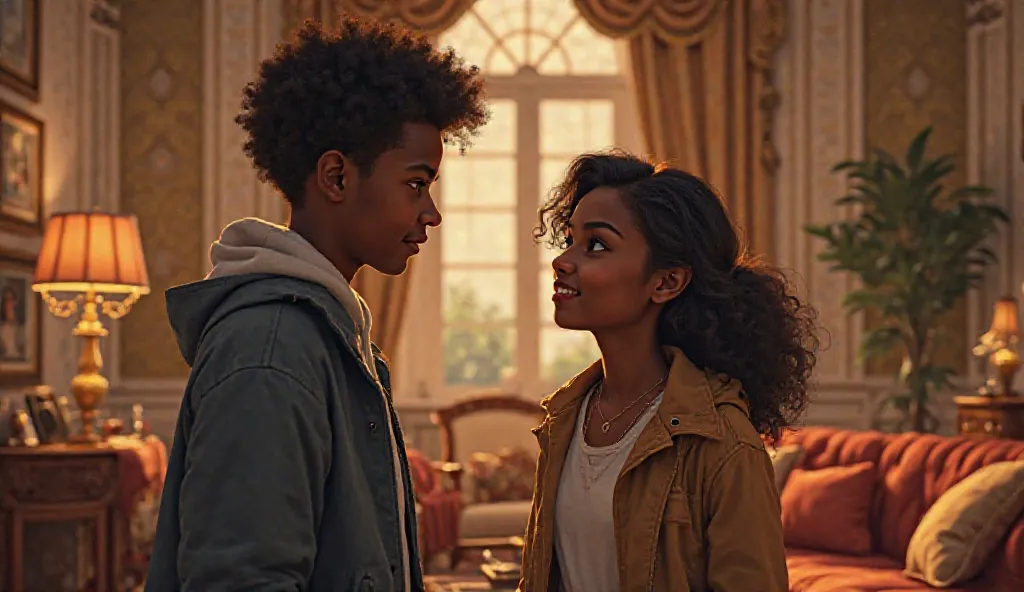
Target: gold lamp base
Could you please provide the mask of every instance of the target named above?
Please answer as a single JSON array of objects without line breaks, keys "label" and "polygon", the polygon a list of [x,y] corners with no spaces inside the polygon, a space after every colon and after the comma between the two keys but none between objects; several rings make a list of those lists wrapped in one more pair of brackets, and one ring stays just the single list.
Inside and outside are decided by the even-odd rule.
[{"label": "gold lamp base", "polygon": [[84,340],[79,360],[79,372],[71,381],[71,392],[81,412],[82,432],[68,439],[74,442],[89,443],[103,441],[103,435],[95,431],[95,420],[97,409],[104,403],[109,387],[109,381],[100,373],[103,363],[100,348],[100,338],[109,335],[99,319],[98,306],[103,300],[91,291],[85,295],[81,317],[72,333]]}]

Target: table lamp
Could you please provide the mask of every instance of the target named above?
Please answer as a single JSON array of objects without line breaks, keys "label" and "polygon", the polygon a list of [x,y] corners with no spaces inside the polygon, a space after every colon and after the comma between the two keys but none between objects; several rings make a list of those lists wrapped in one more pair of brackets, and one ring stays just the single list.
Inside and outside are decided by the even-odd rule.
[{"label": "table lamp", "polygon": [[1020,368],[1022,363],[1018,348],[1020,333],[1018,303],[1014,297],[1004,297],[995,302],[992,326],[987,333],[981,336],[979,344],[975,349],[976,353],[989,356],[989,360],[998,373],[998,394],[1008,396],[1013,394],[1012,382],[1016,373]]},{"label": "table lamp", "polygon": [[149,283],[137,220],[133,215],[93,212],[55,213],[48,221],[36,265],[32,289],[40,294],[49,311],[57,317],[67,318],[79,312],[79,319],[72,333],[83,340],[77,375],[71,380],[71,392],[81,412],[82,430],[69,439],[78,442],[94,442],[102,440],[94,425],[97,408],[104,402],[110,383],[101,373],[103,363],[98,340],[108,334],[100,319],[101,312],[114,320],[124,316],[141,296],[149,293]]}]

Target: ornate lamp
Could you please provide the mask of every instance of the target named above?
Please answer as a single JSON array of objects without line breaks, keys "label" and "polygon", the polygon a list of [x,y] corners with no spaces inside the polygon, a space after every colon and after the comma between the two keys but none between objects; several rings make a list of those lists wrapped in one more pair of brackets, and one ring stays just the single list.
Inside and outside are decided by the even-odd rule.
[{"label": "ornate lamp", "polygon": [[[988,355],[991,363],[998,373],[997,384],[988,386],[986,394],[1013,395],[1012,381],[1022,363],[1019,351],[1020,325],[1017,300],[1012,297],[1004,297],[995,302],[993,320],[990,330],[980,338],[975,350],[978,355]],[[997,386],[993,390],[990,386]]]},{"label": "ornate lamp", "polygon": [[83,338],[78,374],[71,380],[71,391],[81,411],[82,431],[70,439],[80,442],[94,442],[103,439],[94,429],[96,410],[104,402],[110,383],[101,373],[102,361],[99,345],[100,338],[109,335],[100,319],[100,312],[115,320],[124,316],[141,296],[149,293],[149,284],[137,219],[131,215],[96,212],[71,212],[55,214],[49,219],[36,265],[32,289],[39,293],[52,314],[63,319],[81,313],[72,334]]}]

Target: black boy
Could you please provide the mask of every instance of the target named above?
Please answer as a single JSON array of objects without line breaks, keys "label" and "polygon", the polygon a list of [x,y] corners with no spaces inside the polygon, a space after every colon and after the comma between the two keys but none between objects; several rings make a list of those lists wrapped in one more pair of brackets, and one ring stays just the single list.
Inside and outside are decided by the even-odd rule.
[{"label": "black boy", "polygon": [[480,77],[449,51],[436,51],[427,40],[394,27],[345,20],[334,33],[309,23],[260,68],[258,79],[246,87],[238,122],[249,135],[244,149],[262,178],[280,190],[292,209],[288,228],[249,218],[230,224],[210,250],[214,268],[206,280],[168,290],[166,307],[183,356],[192,368],[181,408],[171,455],[146,591],[422,591],[413,498],[401,432],[391,403],[388,368],[369,339],[370,313],[349,283],[363,264],[389,274],[400,274],[441,217],[429,192],[442,160],[442,140],[465,143],[487,119]]}]

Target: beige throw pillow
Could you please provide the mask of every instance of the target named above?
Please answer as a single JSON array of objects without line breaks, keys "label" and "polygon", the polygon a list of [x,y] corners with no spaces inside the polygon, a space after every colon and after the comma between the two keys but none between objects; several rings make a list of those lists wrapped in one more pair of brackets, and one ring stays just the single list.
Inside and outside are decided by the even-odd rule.
[{"label": "beige throw pillow", "polygon": [[945,492],[925,514],[912,536],[907,551],[905,575],[936,587],[950,587],[975,577],[982,571],[988,558],[1024,510],[1024,461],[995,463],[979,469]]},{"label": "beige throw pillow", "polygon": [[803,448],[797,445],[786,445],[775,449],[769,449],[769,454],[771,458],[774,472],[777,491],[781,494],[790,473],[799,463],[803,456],[804,451]]}]

